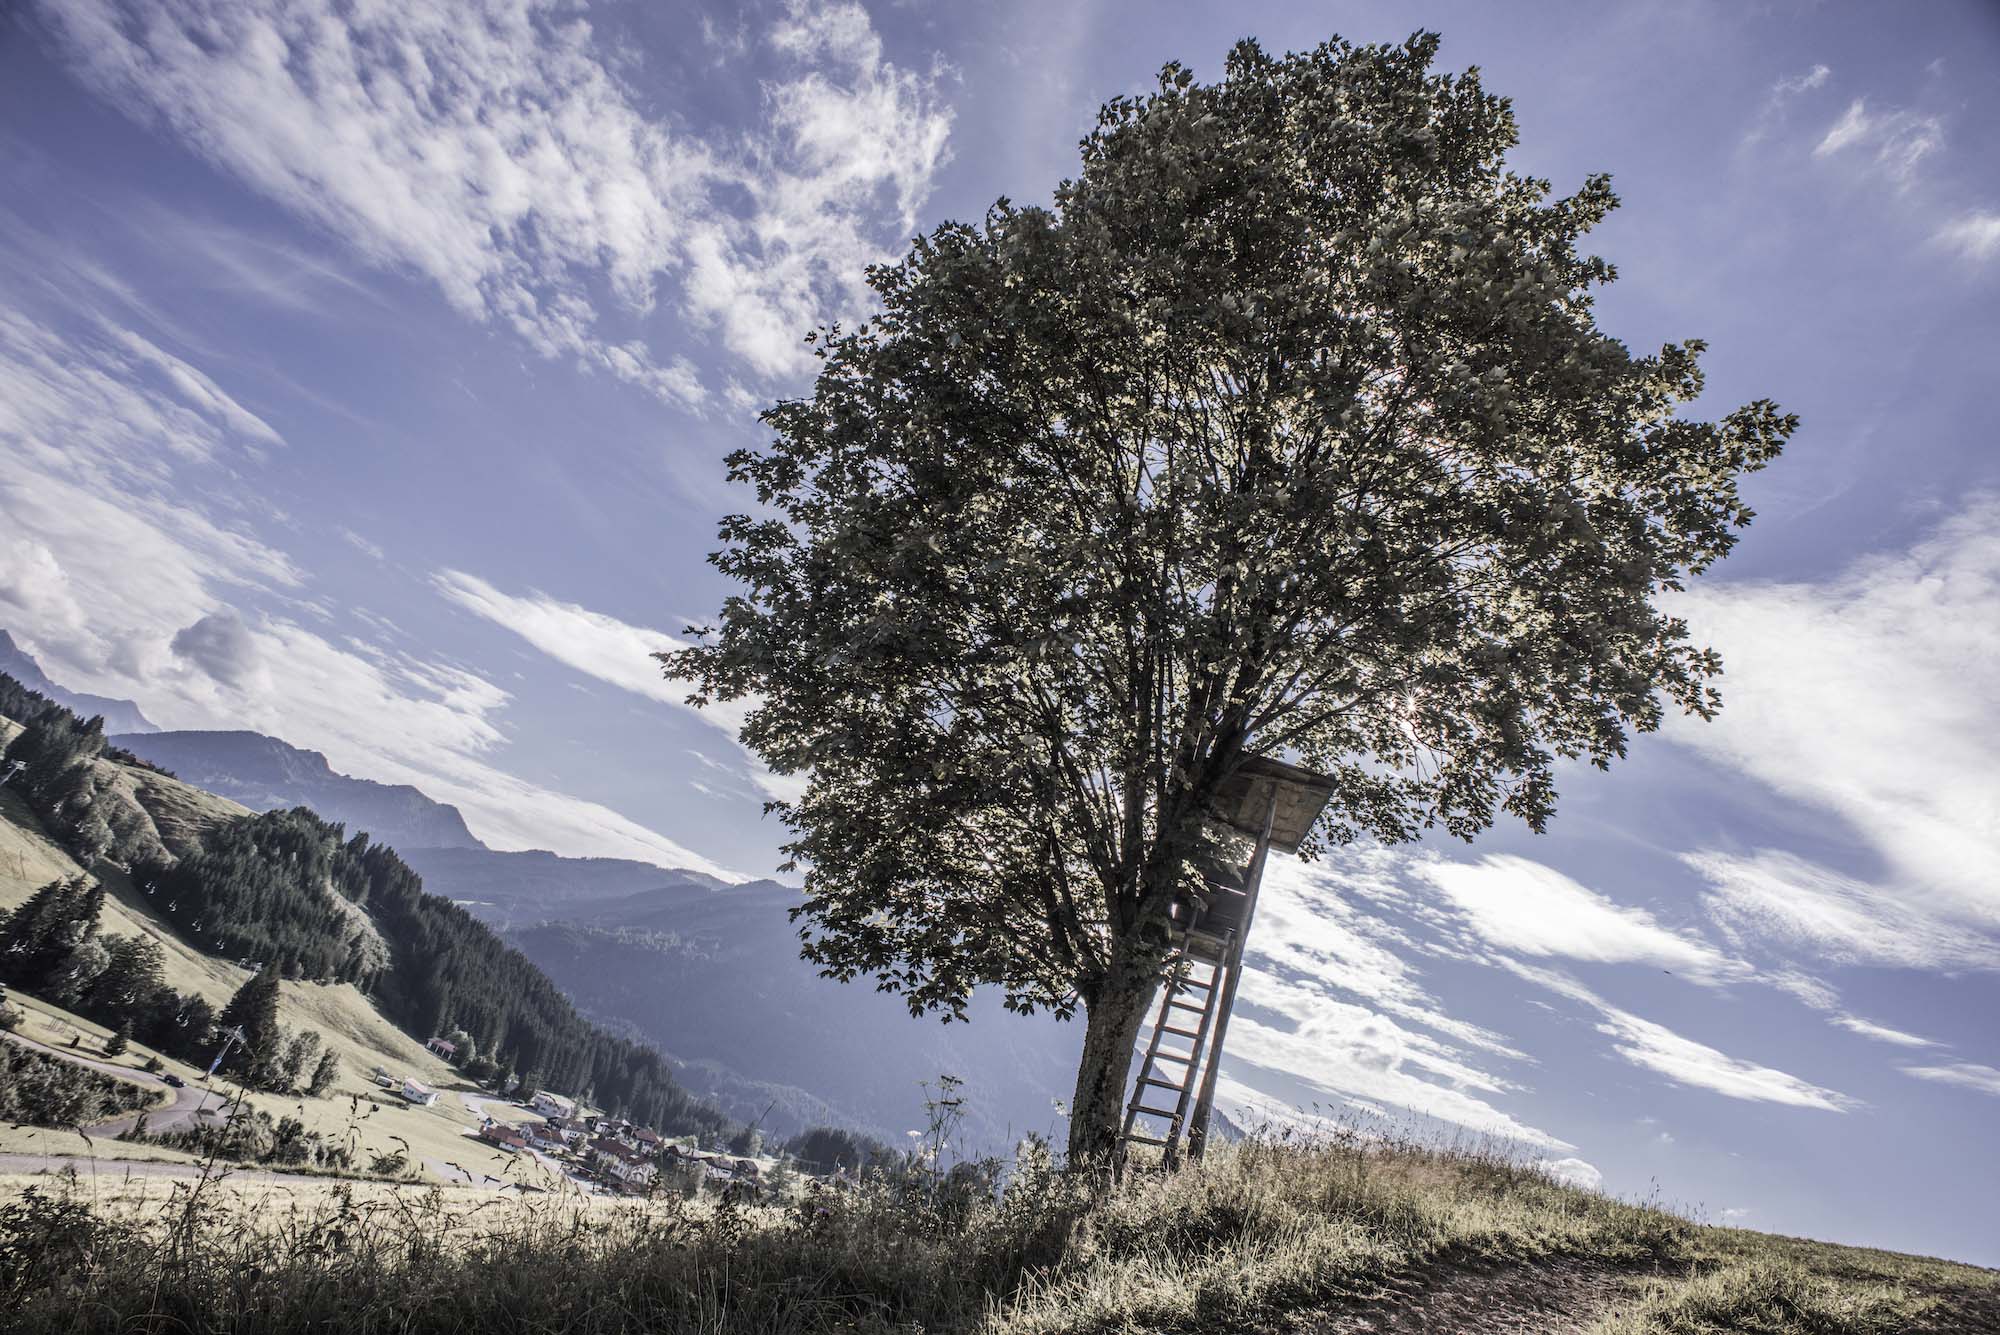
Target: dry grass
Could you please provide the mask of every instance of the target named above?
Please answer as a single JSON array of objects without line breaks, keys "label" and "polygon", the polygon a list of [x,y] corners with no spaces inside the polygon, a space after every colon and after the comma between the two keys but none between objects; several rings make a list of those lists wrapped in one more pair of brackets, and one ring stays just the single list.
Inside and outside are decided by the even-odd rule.
[{"label": "dry grass", "polygon": [[1494,1299],[1536,1288],[1535,1274],[1628,1276],[1591,1294],[1631,1293],[1604,1316],[1595,1335],[1858,1335],[1985,1328],[1951,1323],[1996,1294],[1991,1271],[1698,1226],[1674,1214],[1573,1189],[1495,1154],[1335,1137],[1256,1140],[1171,1177],[1143,1173],[1116,1190],[1095,1190],[1029,1153],[999,1194],[962,1179],[911,1173],[840,1192],[815,1188],[793,1207],[736,1209],[705,1200],[623,1205],[560,1192],[523,1197],[345,1182],[278,1184],[245,1177],[214,1185],[119,1179],[109,1171],[52,1191],[50,1180],[1,1182],[0,1304],[20,1331],[446,1331],[739,1333],[962,1332],[995,1335],[1295,1330],[1357,1302],[1494,1278]]},{"label": "dry grass", "polygon": [[1667,1263],[1680,1254],[1692,1227],[1674,1216],[1559,1186],[1525,1167],[1468,1153],[1266,1141],[1216,1156],[1206,1167],[1167,1178],[1147,1176],[1102,1196],[1030,1159],[1000,1196],[917,1175],[845,1192],[817,1191],[793,1209],[736,1210],[698,1202],[613,1208],[560,1195],[502,1204],[337,1185],[283,1208],[224,1193],[189,1208],[189,1188],[141,1188],[142,1203],[88,1202],[88,1222],[38,1197],[31,1261],[41,1291],[21,1294],[21,1330],[253,1329],[796,1332],[883,1330],[1030,1332],[1250,1329],[1286,1313],[1370,1294],[1392,1277],[1447,1264],[1581,1257],[1611,1265]]},{"label": "dry grass", "polygon": [[1653,1280],[1635,1305],[1602,1321],[1592,1335],[1721,1335],[1725,1332],[1796,1332],[1800,1335],[1898,1335],[1908,1332],[1981,1332],[2000,1329],[2000,1273],[1941,1260],[1731,1229],[1701,1229],[1690,1252],[1688,1274]]}]

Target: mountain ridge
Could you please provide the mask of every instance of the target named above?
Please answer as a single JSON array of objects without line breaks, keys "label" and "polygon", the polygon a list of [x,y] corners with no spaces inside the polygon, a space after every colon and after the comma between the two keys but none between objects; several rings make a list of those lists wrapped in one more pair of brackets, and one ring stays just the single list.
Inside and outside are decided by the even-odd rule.
[{"label": "mountain ridge", "polygon": [[106,741],[175,773],[185,781],[260,812],[302,804],[356,832],[365,831],[375,840],[398,847],[410,846],[485,849],[454,806],[434,800],[413,785],[384,783],[336,772],[325,755],[252,730],[177,730],[111,735]]},{"label": "mountain ridge", "polygon": [[133,701],[68,690],[51,680],[34,657],[26,652],[6,629],[0,629],[0,669],[28,688],[71,710],[82,718],[103,717],[107,732],[150,733],[159,731],[158,726],[148,719]]}]

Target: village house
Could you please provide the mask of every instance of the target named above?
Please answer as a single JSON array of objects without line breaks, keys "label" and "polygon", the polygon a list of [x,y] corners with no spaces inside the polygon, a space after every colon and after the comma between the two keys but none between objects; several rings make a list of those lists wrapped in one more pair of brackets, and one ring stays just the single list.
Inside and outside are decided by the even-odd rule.
[{"label": "village house", "polygon": [[560,1138],[561,1142],[566,1145],[574,1145],[586,1137],[588,1129],[582,1120],[571,1117],[551,1117],[544,1124],[547,1129]]},{"label": "village house", "polygon": [[593,1167],[629,1188],[638,1189],[650,1185],[656,1176],[657,1169],[651,1158],[619,1140],[607,1137],[599,1137],[590,1143],[589,1161]]},{"label": "village house", "polygon": [[405,1077],[402,1082],[400,1092],[402,1097],[412,1104],[427,1106],[435,1103],[438,1096],[435,1090],[412,1077]]},{"label": "village house", "polygon": [[565,1147],[566,1141],[562,1134],[550,1123],[530,1123],[522,1128],[529,1148],[545,1153],[557,1153]]},{"label": "village house", "polygon": [[510,1153],[517,1153],[529,1146],[529,1138],[522,1129],[487,1117],[479,1133],[480,1139]]},{"label": "village house", "polygon": [[456,1061],[457,1048],[455,1044],[441,1037],[433,1037],[426,1045],[430,1051],[449,1061]]},{"label": "village house", "polygon": [[531,1110],[549,1118],[573,1118],[576,1112],[576,1104],[573,1100],[546,1090],[538,1090],[530,1100],[528,1106]]}]

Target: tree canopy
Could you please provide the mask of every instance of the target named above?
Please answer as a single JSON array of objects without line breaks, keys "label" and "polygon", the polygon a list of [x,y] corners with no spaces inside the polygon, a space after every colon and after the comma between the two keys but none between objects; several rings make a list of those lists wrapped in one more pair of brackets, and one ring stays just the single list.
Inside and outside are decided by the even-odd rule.
[{"label": "tree canopy", "polygon": [[700,702],[752,700],[742,740],[778,772],[807,776],[803,797],[777,805],[805,880],[805,952],[836,977],[873,976],[920,1008],[958,1009],[976,984],[999,984],[1016,1007],[1090,1012],[1070,1149],[1099,1153],[1110,1135],[1140,1014],[1167,950],[1166,914],[1205,839],[1202,811],[1246,756],[1285,755],[1336,779],[1319,839],[1408,841],[1435,827],[1469,838],[1507,813],[1540,830],[1553,812],[1560,761],[1607,765],[1672,708],[1711,715],[1720,663],[1657,600],[1726,554],[1750,516],[1737,480],[1774,458],[1797,422],[1761,399],[1708,422],[1680,411],[1702,391],[1698,340],[1638,356],[1597,327],[1592,295],[1615,271],[1577,244],[1617,203],[1601,175],[1567,195],[1506,169],[1516,121],[1476,73],[1433,73],[1433,34],[1394,47],[1325,46],[1278,58],[1245,41],[1214,85],[1169,64],[1153,94],[1110,101],[1049,208],[996,202],[980,224],[946,223],[868,275],[881,309],[863,325],[813,334],[821,366],[811,394],[763,413],[773,438],[728,460],[760,508],[725,520],[715,564],[741,586],[693,648],[663,658]]}]

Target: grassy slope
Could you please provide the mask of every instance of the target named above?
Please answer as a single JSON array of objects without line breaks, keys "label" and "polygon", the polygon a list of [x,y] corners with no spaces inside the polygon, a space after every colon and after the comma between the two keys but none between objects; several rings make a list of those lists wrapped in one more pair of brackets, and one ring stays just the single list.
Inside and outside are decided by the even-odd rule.
[{"label": "grassy slope", "polygon": [[[1694,1226],[1671,1215],[1566,1187],[1501,1159],[1349,1142],[1247,1144],[1170,1178],[1144,1175],[1103,1199],[1030,1163],[1000,1201],[919,1180],[820,1193],[794,1209],[722,1209],[708,1202],[609,1207],[556,1197],[499,1204],[444,1192],[416,1202],[323,1186],[311,1197],[215,1193],[191,1211],[156,1185],[138,1206],[81,1183],[74,1192],[107,1225],[86,1231],[54,1205],[0,1224],[0,1252],[22,1260],[11,1292],[0,1274],[0,1299],[21,1331],[144,1329],[614,1332],[977,1332],[988,1335],[1233,1331],[1246,1335],[1388,1329],[1593,1331],[1593,1335],[1886,1335],[1895,1331],[1976,1331],[2000,1273]],[[1430,1296],[1455,1289],[1454,1319],[1439,1325],[1425,1316]],[[1404,1306],[1393,1320],[1356,1327],[1357,1306],[1382,1314],[1385,1293]]]},{"label": "grassy slope", "polygon": [[[423,1160],[455,1160],[481,1172],[472,1159],[487,1152],[465,1138],[481,1121],[458,1095],[475,1089],[416,1041],[387,1022],[353,986],[285,982],[281,991],[281,1022],[289,1028],[315,1029],[342,1060],[341,1076],[327,1098],[307,1099],[251,1094],[246,1101],[276,1117],[299,1116],[310,1129],[341,1139],[353,1134],[364,1152],[392,1153],[402,1137],[425,1177],[436,1177]],[[92,870],[108,888],[100,930],[110,934],[151,936],[162,945],[165,979],[174,989],[202,994],[219,1011],[248,976],[246,969],[204,954],[187,944],[119,870],[102,863]],[[80,868],[45,832],[18,796],[0,788],[0,911],[10,910],[51,879],[78,874]],[[246,808],[165,777],[119,766],[165,838],[184,842],[215,823],[247,814]],[[0,1150],[149,1158],[181,1157],[157,1148],[100,1140],[89,1143],[72,1132],[0,1127]],[[98,1056],[107,1029],[33,998],[21,997],[30,1019],[22,1032],[60,1047],[81,1033],[85,1049]],[[375,1086],[369,1074],[379,1064],[396,1076],[414,1075],[444,1092],[431,1108],[412,1107]],[[154,1053],[136,1042],[117,1062],[137,1069]],[[162,1056],[165,1067],[191,1082],[200,1080],[201,1070]],[[496,1102],[489,1111],[506,1119],[533,1120],[532,1115]]]}]

